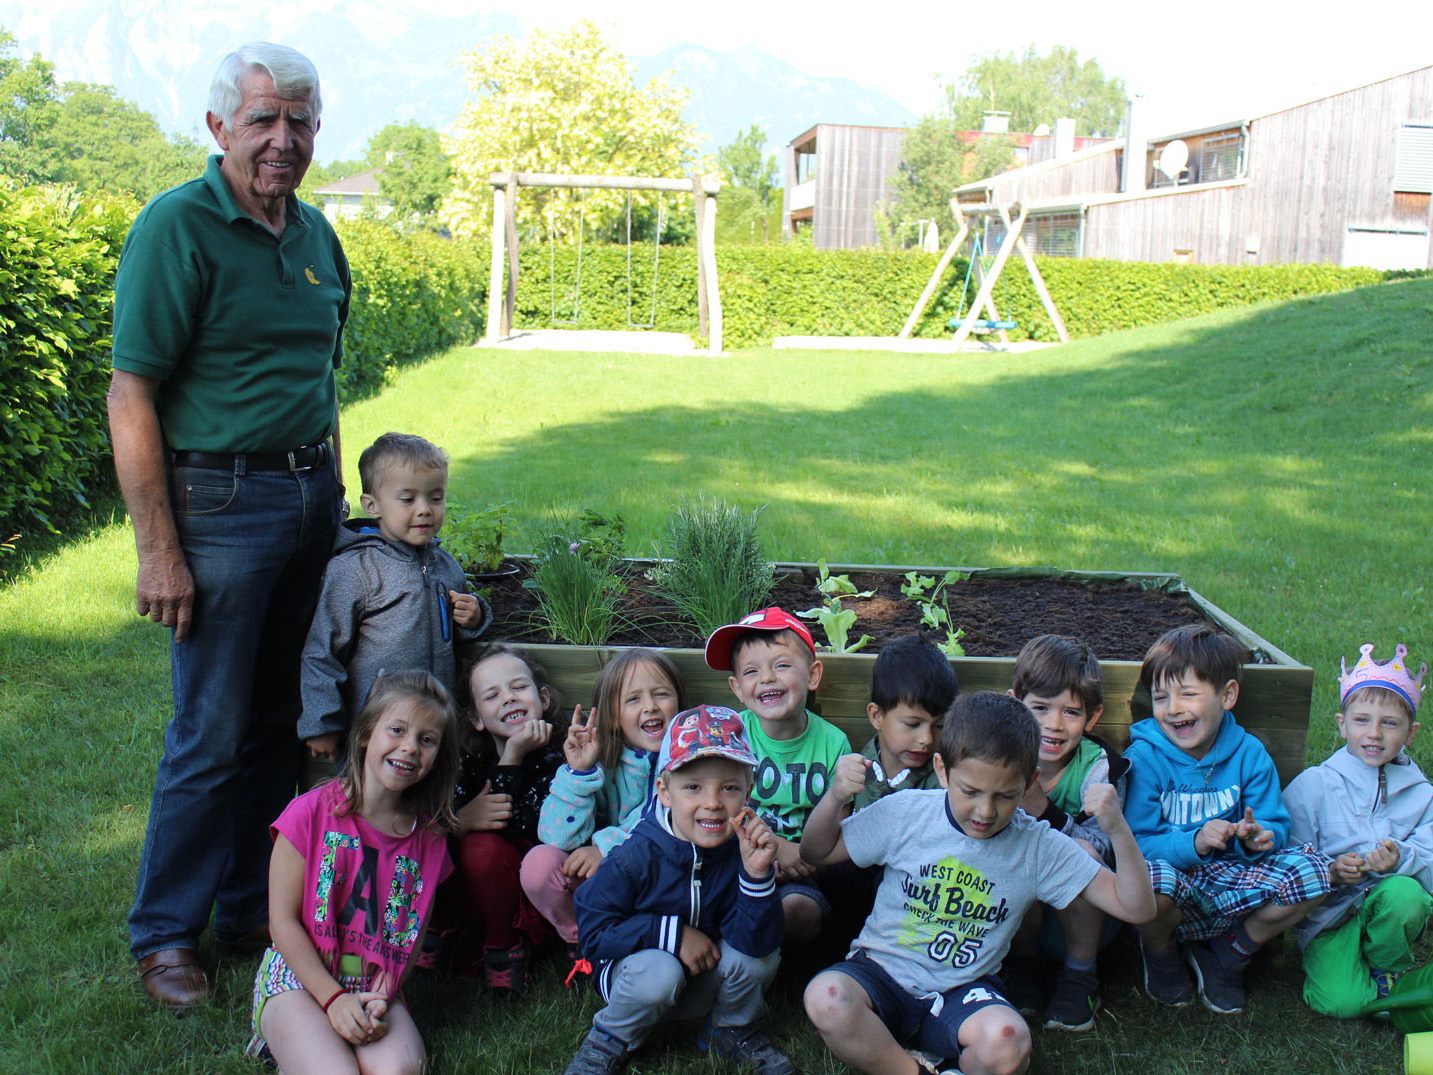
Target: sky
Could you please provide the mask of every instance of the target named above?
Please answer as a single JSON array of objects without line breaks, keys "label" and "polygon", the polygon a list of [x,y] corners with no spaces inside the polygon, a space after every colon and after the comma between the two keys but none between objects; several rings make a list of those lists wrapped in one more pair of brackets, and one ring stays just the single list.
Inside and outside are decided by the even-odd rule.
[{"label": "sky", "polygon": [[[560,28],[583,16],[613,27],[628,54],[648,56],[677,41],[694,41],[722,51],[753,45],[785,57],[810,74],[848,77],[885,91],[919,115],[933,110],[941,102],[941,89],[983,54],[1065,45],[1076,48],[1082,58],[1096,58],[1108,74],[1124,77],[1131,91],[1142,94],[1149,123],[1162,131],[1258,115],[1433,63],[1433,4],[1423,0],[1362,0],[1354,6],[1316,0],[1297,5],[1258,0],[1201,0],[1179,4],[1128,0],[1026,0],[998,6],[888,0],[884,3],[730,0],[706,6],[644,0],[543,0],[541,17],[519,12],[523,22]],[[448,7],[477,7],[458,0]]]},{"label": "sky", "polygon": [[[552,0],[522,4],[493,0],[407,0],[400,6],[388,0],[213,0],[214,6],[268,15],[277,26],[295,14],[343,8],[400,33],[403,20],[425,11],[490,15],[509,7],[524,27],[563,28],[584,17],[605,26],[628,55],[650,56],[675,43],[699,43],[722,52],[755,46],[784,58],[810,75],[844,76],[888,93],[918,115],[935,110],[942,98],[942,86],[958,78],[970,62],[985,54],[1066,45],[1099,62],[1108,74],[1123,77],[1131,90],[1142,95],[1147,124],[1159,133],[1254,116],[1433,63],[1433,4],[1423,0],[1364,0],[1352,7],[1319,0],[1293,5],[1260,0],[1206,0],[1178,5],[1157,0],[1020,1],[1003,8],[912,0],[891,0],[878,4],[831,0],[822,5],[806,0],[729,0],[701,5],[651,0]],[[16,25],[11,13],[30,7],[31,0],[0,0],[0,25]],[[49,0],[50,7],[64,8],[75,0]],[[115,0],[131,10],[144,0]],[[195,23],[205,18],[201,7],[189,13]]]}]

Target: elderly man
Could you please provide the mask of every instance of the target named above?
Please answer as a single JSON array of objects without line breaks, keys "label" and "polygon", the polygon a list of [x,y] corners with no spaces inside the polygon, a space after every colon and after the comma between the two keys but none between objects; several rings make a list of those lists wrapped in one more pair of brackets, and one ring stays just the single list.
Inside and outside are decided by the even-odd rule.
[{"label": "elderly man", "polygon": [[296,737],[299,657],[341,511],[335,374],[351,289],[348,267],[337,238],[321,214],[293,196],[311,160],[322,107],[317,73],[306,57],[284,46],[258,42],[225,56],[211,87],[207,124],[223,153],[210,157],[205,175],[159,195],[140,212],[126,240],[117,274],[109,414],[117,476],[135,529],[138,554],[137,612],[170,628],[174,709],[157,774],[129,924],[132,950],[148,994],[174,1010],[205,1000],[210,988],[196,950],[210,915],[220,944],[266,941],[268,827],[295,790],[301,749]]}]

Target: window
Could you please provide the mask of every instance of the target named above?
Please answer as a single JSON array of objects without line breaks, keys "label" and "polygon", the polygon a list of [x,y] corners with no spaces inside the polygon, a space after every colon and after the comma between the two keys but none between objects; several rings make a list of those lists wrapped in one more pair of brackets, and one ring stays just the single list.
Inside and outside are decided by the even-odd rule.
[{"label": "window", "polygon": [[1081,216],[1079,212],[1072,211],[1030,216],[1021,232],[1034,256],[1079,257]]},{"label": "window", "polygon": [[1433,124],[1404,123],[1400,128],[1397,141],[1394,183],[1394,191],[1400,193],[1433,193]]},{"label": "window", "polygon": [[1243,155],[1243,136],[1240,131],[1205,139],[1199,147],[1194,181],[1204,183],[1237,178],[1242,173]]}]

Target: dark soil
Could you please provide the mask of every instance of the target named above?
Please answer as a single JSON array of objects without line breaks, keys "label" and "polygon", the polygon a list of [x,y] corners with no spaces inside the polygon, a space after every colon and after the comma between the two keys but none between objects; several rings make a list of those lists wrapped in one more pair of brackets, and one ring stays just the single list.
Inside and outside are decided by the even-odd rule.
[{"label": "dark soil", "polygon": [[[1171,627],[1206,619],[1186,595],[1143,589],[1131,583],[1084,583],[1059,579],[975,578],[962,580],[949,588],[949,609],[953,623],[966,631],[961,641],[968,656],[1013,657],[1030,637],[1044,633],[1066,634],[1083,640],[1104,660],[1140,660],[1153,641]],[[631,567],[623,578],[627,589],[624,612],[629,624],[607,641],[611,644],[702,648],[704,638],[678,619],[675,609],[658,595],[639,567]],[[904,578],[898,573],[857,571],[849,576],[859,590],[875,590],[872,598],[842,601],[859,616],[850,639],[869,633],[873,640],[862,652],[877,651],[885,641],[921,630],[919,606],[899,591]],[[488,637],[517,641],[543,642],[554,641],[537,622],[537,597],[522,585],[530,570],[525,563],[521,574],[486,585],[497,623]],[[794,569],[780,576],[768,602],[798,613],[821,603],[814,569]],[[818,624],[812,624],[818,643],[825,642]]]}]

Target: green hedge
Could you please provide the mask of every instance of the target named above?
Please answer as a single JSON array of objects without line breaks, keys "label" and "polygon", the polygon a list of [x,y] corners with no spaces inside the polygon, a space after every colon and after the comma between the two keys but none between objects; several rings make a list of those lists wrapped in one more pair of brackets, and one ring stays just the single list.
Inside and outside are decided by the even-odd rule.
[{"label": "green hedge", "polygon": [[[88,507],[96,494],[114,489],[104,396],[110,379],[113,279],[122,243],[139,205],[135,203],[44,188],[0,189],[0,555],[20,536],[56,532]],[[340,228],[356,289],[346,332],[340,391],[347,400],[378,388],[398,364],[478,339],[484,324],[487,247],[426,234],[402,235],[380,224],[356,221]]]},{"label": "green hedge", "polygon": [[351,267],[355,289],[344,339],[344,360],[338,374],[341,397],[349,400],[376,391],[400,364],[479,339],[484,329],[489,251],[487,243],[445,239],[429,233],[402,234],[379,222],[356,220],[341,223],[337,228]]},{"label": "green hedge", "polygon": [[[911,252],[825,251],[791,245],[718,248],[726,347],[759,346],[780,335],[896,335],[937,263],[935,255]],[[1038,264],[1072,337],[1082,338],[1120,329],[1157,324],[1226,308],[1348,289],[1381,281],[1389,275],[1375,270],[1313,265],[1209,266],[1044,258]],[[576,274],[576,251],[536,246],[523,251],[515,316],[518,327],[545,327],[552,322],[554,276],[558,319],[570,317]],[[628,327],[626,247],[588,245],[582,250],[580,316],[574,327],[613,329]],[[697,324],[694,248],[664,248],[658,271],[657,329],[695,333]],[[1008,265],[994,293],[1001,315],[1020,324],[1012,338],[1056,339],[1022,263]],[[956,259],[914,333],[928,339],[952,334],[946,323],[959,311],[966,262]],[[634,248],[631,291],[636,323],[648,319],[651,297],[651,248]],[[975,298],[973,281],[965,305]]]},{"label": "green hedge", "polygon": [[0,191],[0,552],[18,535],[58,531],[60,526],[88,507],[92,493],[110,480],[105,394],[108,386],[114,267],[136,205],[98,197],[82,200],[59,190],[27,188]]}]

